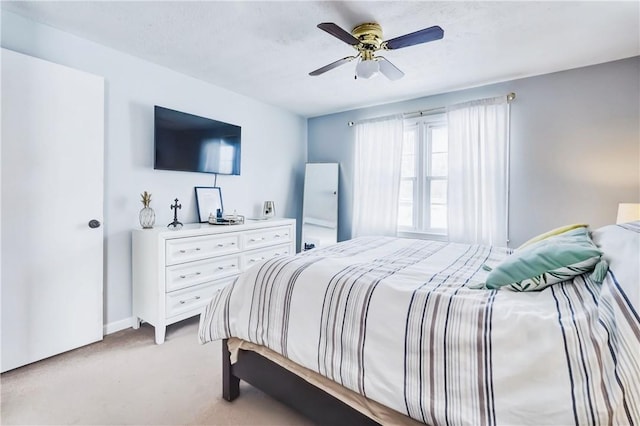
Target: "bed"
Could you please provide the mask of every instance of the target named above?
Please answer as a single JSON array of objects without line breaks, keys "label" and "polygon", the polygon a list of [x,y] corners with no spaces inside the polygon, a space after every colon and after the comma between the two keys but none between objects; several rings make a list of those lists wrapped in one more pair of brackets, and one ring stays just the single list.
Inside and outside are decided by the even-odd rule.
[{"label": "bed", "polygon": [[513,252],[505,248],[383,237],[359,238],[292,256],[271,259],[253,267],[215,296],[201,317],[199,336],[201,343],[223,339],[223,397],[230,401],[239,396],[238,380],[245,380],[300,410],[320,424],[382,424],[477,425],[640,424],[640,320],[638,313],[640,281],[640,222],[623,225],[610,225],[590,234],[610,266],[601,284],[585,273],[535,292],[477,289],[487,278],[489,266],[498,265]]}]

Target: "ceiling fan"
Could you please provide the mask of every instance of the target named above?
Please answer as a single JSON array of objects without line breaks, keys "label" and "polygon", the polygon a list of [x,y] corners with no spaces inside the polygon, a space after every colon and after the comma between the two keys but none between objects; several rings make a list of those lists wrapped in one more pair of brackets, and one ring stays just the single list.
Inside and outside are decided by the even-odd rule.
[{"label": "ceiling fan", "polygon": [[355,48],[359,52],[354,56],[348,56],[309,73],[312,76],[317,76],[355,59],[359,59],[356,69],[355,78],[362,78],[367,79],[381,73],[391,80],[397,80],[404,76],[403,72],[382,56],[374,56],[378,50],[393,50],[441,39],[445,33],[440,26],[434,26],[385,41],[382,38],[382,27],[376,23],[366,23],[356,26],[350,33],[333,23],[321,23],[316,26]]}]

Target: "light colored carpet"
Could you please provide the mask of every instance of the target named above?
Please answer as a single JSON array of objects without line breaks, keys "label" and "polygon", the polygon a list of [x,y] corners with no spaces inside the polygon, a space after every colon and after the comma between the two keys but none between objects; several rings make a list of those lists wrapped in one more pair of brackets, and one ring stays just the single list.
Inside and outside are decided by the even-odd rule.
[{"label": "light colored carpet", "polygon": [[197,340],[197,317],[168,327],[166,343],[155,346],[153,328],[145,323],[139,330],[128,329],[106,336],[103,341],[81,348],[0,375],[1,395],[1,424],[22,424],[41,425],[45,424],[122,425],[140,424],[151,425],[203,424],[212,425],[310,425],[311,423],[300,415],[256,389],[241,382],[241,396],[231,404],[221,398],[221,342],[200,345]]}]

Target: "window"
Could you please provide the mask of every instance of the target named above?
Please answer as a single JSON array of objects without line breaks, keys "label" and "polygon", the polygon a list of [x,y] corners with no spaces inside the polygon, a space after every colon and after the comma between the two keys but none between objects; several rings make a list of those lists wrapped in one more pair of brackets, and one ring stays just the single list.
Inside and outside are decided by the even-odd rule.
[{"label": "window", "polygon": [[446,234],[447,228],[447,186],[448,164],[448,132],[445,115],[434,115],[417,119],[405,120],[404,132],[400,192],[398,209],[398,227],[399,233],[417,233]]}]

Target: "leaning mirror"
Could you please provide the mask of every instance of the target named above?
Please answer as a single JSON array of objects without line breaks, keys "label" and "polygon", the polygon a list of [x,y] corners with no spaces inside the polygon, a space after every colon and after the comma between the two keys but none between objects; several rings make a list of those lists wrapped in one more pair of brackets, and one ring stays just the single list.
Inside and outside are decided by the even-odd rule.
[{"label": "leaning mirror", "polygon": [[302,250],[307,250],[318,247],[326,246],[337,242],[338,207],[338,181],[339,167],[338,163],[307,163],[305,172],[302,230]]},{"label": "leaning mirror", "polygon": [[218,209],[222,215],[223,209],[221,190],[219,187],[195,187],[196,199],[198,215],[198,219],[200,223],[208,222],[209,216],[212,215],[216,218]]}]

